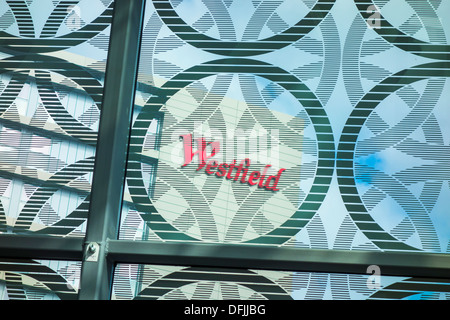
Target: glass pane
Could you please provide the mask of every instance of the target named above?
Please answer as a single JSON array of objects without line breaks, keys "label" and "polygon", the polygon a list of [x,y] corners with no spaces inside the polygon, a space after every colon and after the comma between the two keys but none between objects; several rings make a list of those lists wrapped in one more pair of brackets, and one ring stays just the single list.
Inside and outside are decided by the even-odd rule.
[{"label": "glass pane", "polygon": [[84,236],[87,216],[100,111],[112,13],[112,0],[50,1],[10,1],[0,0],[0,7],[0,111],[0,233],[28,233],[64,236]]},{"label": "glass pane", "polygon": [[147,2],[144,27],[120,235],[120,239],[260,244],[324,249],[450,252],[449,184],[450,86],[447,60],[450,25],[444,14],[450,9],[448,3],[440,2],[418,5],[412,1],[341,2],[327,1],[177,1]]},{"label": "glass pane", "polygon": [[381,300],[397,299],[414,300],[450,300],[449,290],[450,286],[449,280],[385,276],[375,276],[372,272],[368,275],[328,273],[321,273],[257,270],[208,268],[129,264],[119,264],[115,269],[112,299],[117,300],[146,299],[153,300],[159,299],[164,300]]},{"label": "glass pane", "polygon": [[72,300],[77,298],[79,287],[81,267],[81,262],[71,261],[27,260],[29,259],[0,259],[0,300]]}]

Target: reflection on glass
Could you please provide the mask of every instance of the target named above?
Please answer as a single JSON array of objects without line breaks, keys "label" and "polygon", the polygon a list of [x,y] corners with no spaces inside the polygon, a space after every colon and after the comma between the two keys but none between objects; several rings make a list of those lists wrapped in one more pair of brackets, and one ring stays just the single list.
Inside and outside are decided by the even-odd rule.
[{"label": "reflection on glass", "polygon": [[0,233],[28,233],[64,236],[83,236],[87,218],[98,125],[101,108],[102,95],[113,1],[0,1],[0,107]]}]

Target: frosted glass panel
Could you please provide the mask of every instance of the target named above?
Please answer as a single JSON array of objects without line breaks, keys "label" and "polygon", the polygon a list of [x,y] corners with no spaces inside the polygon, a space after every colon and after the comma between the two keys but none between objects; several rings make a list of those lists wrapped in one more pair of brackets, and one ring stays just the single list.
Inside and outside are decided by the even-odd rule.
[{"label": "frosted glass panel", "polygon": [[446,300],[450,298],[449,293],[450,284],[448,280],[385,276],[380,276],[375,279],[373,274],[362,275],[352,274],[296,272],[287,272],[263,270],[227,269],[127,264],[119,264],[115,271],[112,299],[119,300],[141,299],[156,300],[392,300]]},{"label": "frosted glass panel", "polygon": [[113,1],[44,1],[9,1],[1,0],[0,5],[0,92],[0,233],[28,233],[64,236],[83,236],[86,226],[99,119],[100,115]]},{"label": "frosted glass panel", "polygon": [[448,160],[450,156],[450,116],[449,49],[450,25],[445,17],[450,8],[448,2],[384,1],[166,1],[147,2],[144,27],[120,235],[120,239],[255,244],[312,248],[355,250],[449,252],[450,218],[447,209],[450,197]]}]

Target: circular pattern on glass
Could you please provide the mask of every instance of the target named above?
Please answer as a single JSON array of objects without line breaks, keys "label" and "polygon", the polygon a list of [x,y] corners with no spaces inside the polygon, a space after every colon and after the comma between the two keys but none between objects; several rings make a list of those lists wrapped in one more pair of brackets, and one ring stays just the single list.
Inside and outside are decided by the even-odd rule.
[{"label": "circular pattern on glass", "polygon": [[[252,1],[226,2],[201,0],[197,1],[176,1],[162,0],[153,2],[158,14],[166,25],[180,38],[193,46],[212,53],[229,56],[249,56],[267,53],[284,47],[300,39],[320,23],[334,5],[334,1],[326,0],[319,0],[313,4],[309,1]],[[182,16],[177,15],[179,11],[183,12]],[[177,11],[177,7],[184,9]],[[302,19],[298,20],[299,15]]]},{"label": "circular pattern on glass", "polygon": [[[261,62],[250,60],[224,59],[195,67],[177,76],[163,86],[168,88],[165,94],[151,98],[134,123],[131,139],[144,142],[143,134],[147,134],[143,129],[149,127],[156,113],[164,111],[162,137],[158,163],[155,169],[156,184],[153,201],[141,195],[149,193],[149,183],[144,183],[141,155],[144,146],[132,148],[131,159],[138,159],[128,169],[133,184],[128,188],[138,210],[151,229],[164,239],[192,240],[198,237],[210,241],[250,242],[275,244],[286,242],[306,224],[318,208],[325,195],[327,186],[320,187],[311,192],[308,187],[317,184],[330,184],[334,164],[334,144],[328,120],[318,100],[299,80],[280,69]],[[286,166],[286,173],[277,192],[260,189],[254,191],[255,197],[250,201],[247,185],[198,174],[193,167],[188,175],[181,168],[183,160],[183,145],[179,140],[180,136],[199,129],[209,134],[213,133],[225,140],[237,132],[260,138],[266,146],[270,143],[273,147],[258,153],[258,144],[247,145],[247,150],[254,148],[253,152],[260,162],[250,159],[256,171],[263,173],[267,164],[276,165],[267,161],[278,161],[280,166]],[[239,143],[236,138],[227,153],[223,155],[224,162],[236,160],[236,164],[245,159],[233,159]],[[238,96],[224,98],[224,94],[232,87],[243,87],[242,91],[229,90]],[[166,219],[170,214],[161,210],[165,206],[175,209],[170,218]],[[212,77],[207,70],[223,71],[225,73]],[[276,159],[267,158],[267,154],[277,151]],[[327,159],[319,165],[316,156]],[[316,154],[317,140],[323,142]],[[178,161],[179,168],[173,168],[174,158]],[[276,142],[269,142],[276,137],[279,145],[275,151]],[[286,110],[281,107],[286,103],[292,107]],[[143,177],[140,184],[135,180],[139,176]],[[234,74],[226,74],[227,69]],[[279,167],[271,175],[278,173]],[[186,238],[186,232],[192,235]],[[287,212],[283,217],[280,212]]]}]

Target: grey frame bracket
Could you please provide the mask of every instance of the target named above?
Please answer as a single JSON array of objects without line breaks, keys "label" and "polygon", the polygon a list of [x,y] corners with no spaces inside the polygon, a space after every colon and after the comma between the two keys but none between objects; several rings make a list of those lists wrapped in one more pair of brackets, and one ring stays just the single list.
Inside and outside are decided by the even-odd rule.
[{"label": "grey frame bracket", "polygon": [[96,242],[89,242],[91,243],[87,243],[85,247],[84,257],[84,261],[97,262],[98,262],[99,255],[100,249],[100,244]]}]

